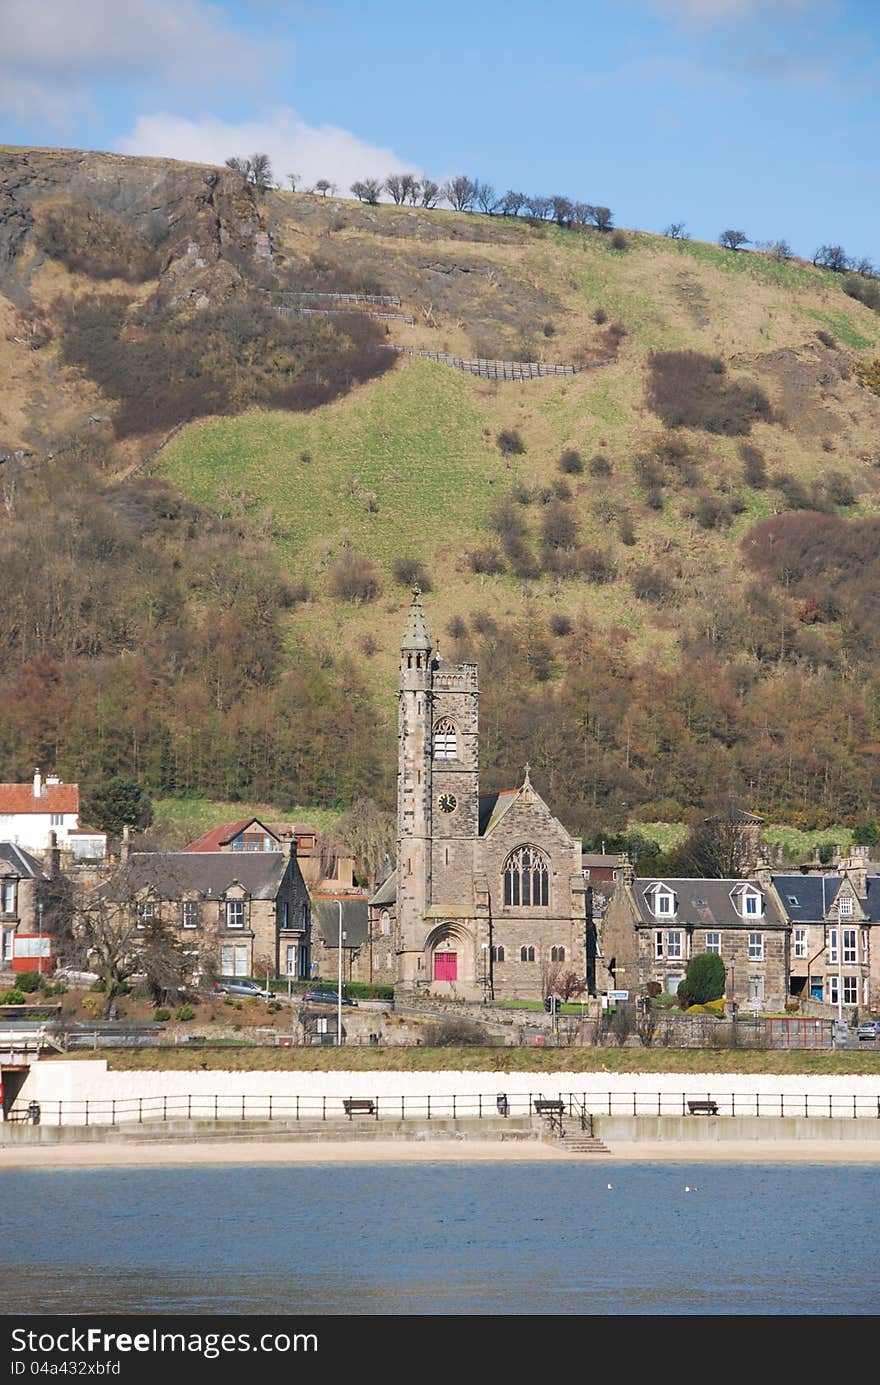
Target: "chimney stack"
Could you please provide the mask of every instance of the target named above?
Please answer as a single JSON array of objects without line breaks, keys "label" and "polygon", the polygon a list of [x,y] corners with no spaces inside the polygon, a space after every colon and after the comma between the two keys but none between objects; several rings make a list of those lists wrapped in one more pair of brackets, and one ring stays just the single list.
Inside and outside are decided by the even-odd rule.
[{"label": "chimney stack", "polygon": [[39,799],[42,795],[42,780],[41,771],[38,766],[35,770],[33,780],[33,794],[34,798]]},{"label": "chimney stack", "polygon": [[620,879],[626,885],[632,886],[634,880],[634,869],[633,864],[629,856],[625,852],[618,857],[618,864],[620,871]]},{"label": "chimney stack", "polygon": [[131,829],[129,824],[125,824],[123,828],[123,832],[120,853],[120,863],[125,866],[129,864],[131,856]]},{"label": "chimney stack", "polygon": [[47,861],[50,877],[55,879],[61,875],[61,851],[58,845],[57,831],[51,830],[49,833],[49,845],[47,855]]}]

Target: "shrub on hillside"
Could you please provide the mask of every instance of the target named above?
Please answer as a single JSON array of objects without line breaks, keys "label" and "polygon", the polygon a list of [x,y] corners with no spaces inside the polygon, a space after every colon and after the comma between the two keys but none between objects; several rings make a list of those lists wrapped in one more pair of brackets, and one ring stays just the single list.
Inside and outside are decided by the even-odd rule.
[{"label": "shrub on hillside", "polygon": [[515,430],[503,430],[498,434],[497,443],[499,448],[503,455],[522,455],[525,451],[525,446],[519,433]]},{"label": "shrub on hillside", "polygon": [[524,541],[518,538],[509,539],[505,547],[506,556],[512,572],[521,579],[530,580],[540,575],[540,566],[535,556]]},{"label": "shrub on hillside", "polygon": [[745,483],[753,489],[763,489],[767,484],[766,462],[763,454],[757,447],[747,443],[741,443],[739,449],[740,455],[744,463],[743,474]]},{"label": "shrub on hillside", "polygon": [[710,492],[704,492],[698,496],[694,509],[694,517],[701,528],[709,530],[716,529],[728,526],[731,521],[731,513],[726,503],[718,496]]},{"label": "shrub on hillside", "polygon": [[848,477],[839,471],[831,471],[824,474],[824,486],[828,499],[833,505],[850,506],[856,503],[857,497],[852,483]]},{"label": "shrub on hillside", "polygon": [[158,248],[168,229],[163,222],[156,221],[145,236],[140,235],[132,225],[110,212],[87,203],[75,203],[51,211],[38,220],[35,235],[36,244],[47,255],[63,264],[70,270],[83,273],[94,279],[118,278],[131,283],[138,283],[157,277],[161,267],[161,256]]},{"label": "shrub on hillside", "polygon": [[573,507],[561,501],[555,501],[547,506],[542,516],[541,528],[543,544],[549,549],[570,549],[576,544],[578,533],[578,522]]},{"label": "shrub on hillside", "polygon": [[423,593],[431,592],[432,588],[431,582],[420,559],[408,557],[402,557],[394,560],[392,570],[396,582],[403,586],[410,587],[417,585]]},{"label": "shrub on hillside", "polygon": [[636,569],[632,575],[632,586],[634,593],[638,599],[660,604],[668,599],[672,595],[673,589],[670,579],[658,568],[649,565],[645,565]]},{"label": "shrub on hillside", "polygon": [[468,632],[468,628],[466,623],[460,615],[454,615],[448,622],[446,628],[446,632],[452,641],[458,641],[465,638]]},{"label": "shrub on hillside", "polygon": [[584,468],[583,460],[580,453],[575,449],[571,448],[563,451],[561,455],[559,464],[561,472],[571,475],[577,475],[582,473]]},{"label": "shrub on hillside", "polygon": [[859,275],[853,274],[846,277],[843,284],[844,290],[848,295],[875,311],[880,311],[880,285],[876,280]]},{"label": "shrub on hillside", "polygon": [[474,613],[471,619],[471,629],[482,638],[495,638],[499,632],[498,624],[492,616],[486,611],[479,611]]},{"label": "shrub on hillside", "polygon": [[253,405],[297,410],[311,408],[347,392],[354,384],[380,374],[393,364],[393,354],[381,348],[375,322],[354,313],[331,319],[277,316],[260,304],[235,300],[186,318],[154,305],[131,310],[129,298],[105,294],[62,303],[57,309],[62,329],[62,353],[65,363],[83,368],[108,396],[118,403],[113,425],[119,437],[163,429],[208,414],[233,414]]},{"label": "shrub on hillside", "polygon": [[649,358],[650,376],[647,397],[648,406],[670,427],[693,427],[712,433],[735,436],[748,434],[756,420],[771,421],[772,413],[769,399],[756,383],[728,380],[724,363],[718,357],[709,357],[695,351],[683,350],[668,352],[653,352]]},{"label": "shrub on hillside", "polygon": [[612,467],[610,462],[603,454],[597,454],[590,459],[589,466],[589,471],[591,476],[598,479],[608,477],[612,472]]},{"label": "shrub on hillside", "polygon": [[622,543],[627,546],[634,546],[636,542],[636,535],[632,518],[628,512],[625,512],[620,515],[618,522],[618,535]]},{"label": "shrub on hillside", "polygon": [[550,633],[556,637],[562,637],[567,635],[571,632],[572,624],[569,617],[561,613],[555,613],[551,616],[550,623]]},{"label": "shrub on hillside", "polygon": [[374,601],[382,591],[378,568],[374,562],[365,555],[352,548],[346,548],[331,568],[328,581],[329,591],[334,598],[355,603]]},{"label": "shrub on hillside", "polygon": [[577,558],[578,568],[581,573],[589,582],[600,585],[613,581],[616,576],[616,567],[613,560],[609,554],[597,548],[583,546],[577,550]]},{"label": "shrub on hillside", "polygon": [[837,344],[836,339],[827,331],[820,329],[815,334],[820,343],[830,349],[835,348]]},{"label": "shrub on hillside", "polygon": [[488,546],[472,551],[469,557],[469,563],[472,570],[475,574],[493,575],[503,572],[505,568],[505,564],[501,554],[497,548]]}]

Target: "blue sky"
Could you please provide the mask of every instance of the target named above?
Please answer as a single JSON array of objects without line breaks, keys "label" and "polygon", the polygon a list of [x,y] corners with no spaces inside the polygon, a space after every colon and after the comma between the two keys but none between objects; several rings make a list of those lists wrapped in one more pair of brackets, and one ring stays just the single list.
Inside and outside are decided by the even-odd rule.
[{"label": "blue sky", "polygon": [[714,240],[724,228],[744,229],[754,243],[783,237],[803,256],[827,241],[879,263],[880,4],[871,0],[557,0],[551,7],[513,0],[446,0],[442,6],[409,0],[0,0],[0,142],[21,145],[66,145],[221,162],[230,154],[270,153],[277,179],[296,171],[305,186],[325,176],[345,194],[354,178],[410,169],[442,180],[462,171],[496,185],[609,205],[620,225],[659,231],[671,221],[684,221],[695,238]]}]

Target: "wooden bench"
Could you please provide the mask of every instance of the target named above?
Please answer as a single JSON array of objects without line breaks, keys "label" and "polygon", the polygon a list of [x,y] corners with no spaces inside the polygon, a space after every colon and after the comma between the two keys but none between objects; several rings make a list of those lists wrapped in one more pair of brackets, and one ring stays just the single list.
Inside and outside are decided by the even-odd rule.
[{"label": "wooden bench", "polygon": [[345,1112],[351,1120],[354,1113],[362,1113],[370,1115],[376,1115],[376,1105],[373,1099],[343,1099],[343,1104]]},{"label": "wooden bench", "polygon": [[560,1099],[548,1099],[538,1098],[534,1100],[534,1109],[537,1114],[563,1116],[565,1108],[564,1102]]},{"label": "wooden bench", "polygon": [[718,1106],[716,1102],[711,1100],[688,1100],[687,1103],[689,1115],[702,1114],[714,1116],[718,1114]]}]

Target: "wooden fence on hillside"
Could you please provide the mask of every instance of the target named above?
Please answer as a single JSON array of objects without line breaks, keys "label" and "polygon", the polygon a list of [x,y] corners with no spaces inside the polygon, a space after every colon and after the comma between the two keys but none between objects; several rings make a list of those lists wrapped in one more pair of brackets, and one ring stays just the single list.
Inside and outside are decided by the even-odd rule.
[{"label": "wooden fence on hillside", "polygon": [[351,316],[356,314],[373,320],[398,322],[408,325],[414,325],[414,318],[409,315],[386,312],[365,310],[353,310],[342,308],[312,308],[293,306],[272,305],[269,310],[280,316],[305,315],[331,316],[336,315]]},{"label": "wooden fence on hillside", "polygon": [[524,380],[555,376],[572,376],[587,370],[616,363],[617,358],[613,356],[580,364],[559,364],[536,362],[462,358],[444,353],[392,345],[387,348],[400,353],[435,361],[488,380]]},{"label": "wooden fence on hillside", "polygon": [[401,300],[395,295],[350,294],[346,293],[325,292],[268,290],[259,290],[270,297],[280,299],[283,303],[308,301],[321,302],[341,302],[359,304],[363,303],[399,307]]}]

